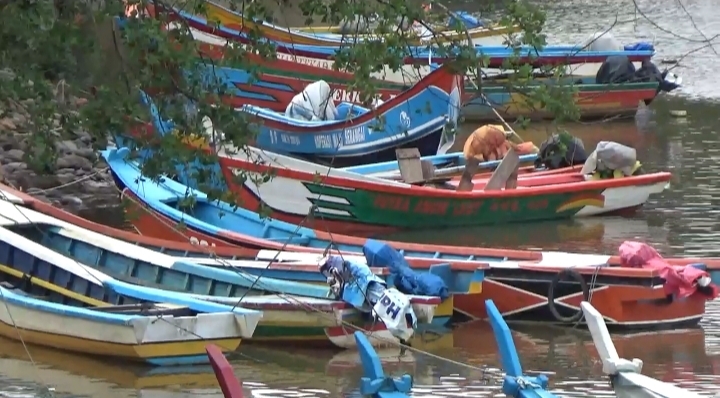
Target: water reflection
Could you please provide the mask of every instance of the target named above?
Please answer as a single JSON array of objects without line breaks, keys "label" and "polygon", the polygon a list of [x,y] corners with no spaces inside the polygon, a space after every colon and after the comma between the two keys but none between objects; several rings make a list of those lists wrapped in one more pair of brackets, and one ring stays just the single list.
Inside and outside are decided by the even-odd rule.
[{"label": "water reflection", "polygon": [[[572,124],[564,126],[592,149],[600,140],[611,140],[635,147],[647,170],[671,170],[674,178],[670,189],[652,200],[635,218],[596,218],[561,222],[460,229],[452,232],[409,232],[392,237],[405,240],[468,245],[531,248],[614,253],[624,239],[648,240],[664,254],[691,256],[720,256],[720,187],[718,183],[720,144],[718,137],[720,106],[711,103],[688,101],[673,95],[665,95],[632,119],[621,122]],[[54,396],[160,397],[221,396],[207,366],[167,373],[153,369],[115,366],[113,362],[69,355],[55,351],[29,347],[38,366],[33,366],[20,344],[0,338],[0,395],[7,397],[44,397],[42,386],[54,386]],[[451,334],[440,336],[424,335],[413,341],[413,347],[475,367],[470,368],[414,352],[395,350],[381,351],[386,368],[395,372],[409,372],[416,376],[415,397],[444,396],[451,397],[494,396],[499,390],[499,381],[482,370],[483,366],[498,366],[492,333],[486,323],[474,323],[460,326]],[[285,351],[242,345],[242,357],[232,361],[238,375],[243,379],[247,396],[278,397],[318,397],[355,395],[360,369],[352,353]],[[711,396],[720,392],[720,303],[709,303],[702,329],[614,337],[620,356],[645,360],[644,373]],[[550,373],[553,391],[569,397],[594,397],[613,396],[587,332],[576,330],[534,328],[527,330],[519,327],[513,334],[526,369]],[[551,41],[578,42],[594,31],[606,29],[618,13],[629,19],[635,15],[632,2],[578,0],[570,2],[541,2],[549,12],[547,28]],[[682,96],[720,98],[719,86],[707,83],[714,70],[716,57],[710,48],[688,56],[674,72],[681,74],[685,84],[679,91]],[[622,41],[654,40],[660,58],[678,58],[698,45],[658,31],[641,19],[636,23],[622,23],[612,31]],[[637,0],[638,6],[656,23],[686,37],[699,36],[677,1]],[[709,36],[720,33],[720,15],[715,11],[716,3],[700,0],[685,5],[702,31]],[[552,125],[536,124],[518,133],[526,139],[539,144],[554,129]],[[303,23],[304,17],[283,7],[278,14],[278,22],[292,25]],[[678,119],[668,116],[671,109],[688,110],[688,117]],[[455,8],[467,8],[477,4],[464,2]],[[478,126],[467,125],[466,133]]]},{"label": "water reflection", "polygon": [[[58,351],[29,347],[37,366],[33,366],[21,344],[0,338],[0,390],[8,397],[42,397],[42,386],[53,386],[56,396],[146,397],[153,398],[202,396],[222,397],[208,366],[160,369],[128,366],[115,366],[112,361],[69,355]],[[411,373],[415,380],[414,397],[481,397],[497,396],[501,383],[497,370],[498,360],[491,328],[484,322],[472,322],[458,326],[452,333],[440,335],[429,333],[419,335],[411,341],[414,350],[384,349],[379,352],[385,369],[392,374]],[[290,351],[246,345],[241,348],[242,355],[232,361],[236,373],[243,381],[247,396],[258,397],[301,397],[356,396],[361,368],[356,352],[325,350],[298,350]],[[720,305],[713,303],[708,307],[710,320],[702,324],[709,334],[701,328],[654,333],[615,335],[614,339],[620,357],[644,359],[644,374],[710,394],[720,392],[716,374],[720,364],[720,340],[714,337],[718,335]],[[521,355],[524,367],[530,373],[541,372],[550,375],[552,391],[568,397],[613,396],[606,378],[601,373],[601,365],[588,332],[578,329],[513,326],[513,337]]]}]

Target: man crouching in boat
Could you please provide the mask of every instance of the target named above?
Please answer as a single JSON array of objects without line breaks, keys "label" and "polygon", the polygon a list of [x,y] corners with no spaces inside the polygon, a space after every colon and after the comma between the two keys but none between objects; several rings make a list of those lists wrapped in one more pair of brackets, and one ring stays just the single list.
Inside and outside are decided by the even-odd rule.
[{"label": "man crouching in boat", "polygon": [[383,321],[389,331],[402,342],[407,341],[412,335],[417,324],[417,320],[409,300],[404,294],[393,288],[387,288],[385,281],[373,274],[368,265],[344,260],[341,256],[329,255],[321,259],[319,263],[319,270],[326,278],[332,294],[337,298],[349,303],[359,310],[367,313],[372,312],[373,316]]},{"label": "man crouching in boat", "polygon": [[511,148],[515,150],[519,155],[529,154],[538,152],[538,148],[533,145],[532,142],[525,142],[520,144],[516,144],[508,141],[504,127],[500,125],[483,125],[474,131],[467,139],[464,145],[463,152],[465,165],[457,191],[471,191],[474,186],[472,180],[474,176],[480,168],[480,163],[489,161],[502,160]]}]

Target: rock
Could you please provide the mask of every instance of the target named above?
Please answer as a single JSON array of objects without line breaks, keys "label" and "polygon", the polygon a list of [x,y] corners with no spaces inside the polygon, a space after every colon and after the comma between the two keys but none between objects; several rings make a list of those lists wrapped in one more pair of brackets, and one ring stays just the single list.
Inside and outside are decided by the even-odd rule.
[{"label": "rock", "polygon": [[[12,185],[41,200],[58,206],[73,212],[95,212],[104,208],[117,208],[121,206],[118,191],[110,175],[103,171],[108,167],[102,162],[98,162],[98,156],[93,147],[93,138],[88,132],[80,128],[72,132],[70,139],[59,139],[55,144],[58,162],[50,168],[54,173],[40,175],[30,169],[23,159],[26,153],[32,156],[38,149],[30,139],[31,129],[26,127],[30,117],[25,112],[23,108],[34,105],[34,99],[26,99],[18,102],[0,100],[0,182]],[[64,106],[79,107],[86,104],[86,98],[67,97]],[[58,137],[62,137],[59,118],[57,113],[50,133]],[[14,74],[11,70],[0,69],[0,79],[14,79]]]},{"label": "rock", "polygon": [[75,173],[74,172],[68,173],[59,173],[58,171],[57,176],[58,180],[60,184],[65,185],[70,183],[79,179],[79,177],[75,175]]},{"label": "rock", "polygon": [[13,131],[16,129],[16,125],[12,119],[10,118],[2,118],[4,119],[0,119],[0,130],[8,130]]},{"label": "rock", "polygon": [[59,152],[66,154],[76,154],[76,151],[78,151],[78,148],[75,142],[71,140],[64,140],[62,141],[58,141],[54,144]]},{"label": "rock", "polygon": [[83,202],[79,197],[72,195],[64,195],[59,198],[60,203],[64,206],[71,206],[75,208],[79,209],[83,206]]},{"label": "rock", "polygon": [[3,170],[6,175],[14,173],[18,171],[23,171],[27,169],[27,164],[26,164],[22,162],[10,162],[3,166]]},{"label": "rock", "polygon": [[92,162],[85,158],[74,154],[64,155],[57,159],[56,165],[58,169],[67,168],[75,169],[92,170]]},{"label": "rock", "polygon": [[[93,149],[89,148],[79,148],[73,153],[76,155],[80,156],[89,160],[94,163],[95,162],[96,162],[98,158],[96,153]],[[83,145],[85,144],[80,144]]]},{"label": "rock", "polygon": [[3,159],[7,159],[8,163],[13,162],[21,162],[23,161],[24,151],[17,149],[10,149],[12,150],[5,151],[2,156],[3,156]]}]

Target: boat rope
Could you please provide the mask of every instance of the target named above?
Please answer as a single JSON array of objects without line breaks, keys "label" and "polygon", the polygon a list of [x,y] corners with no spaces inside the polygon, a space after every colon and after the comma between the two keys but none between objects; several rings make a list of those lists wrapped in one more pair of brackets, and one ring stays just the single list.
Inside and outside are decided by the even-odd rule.
[{"label": "boat rope", "polygon": [[[39,227],[23,213],[20,206],[12,201],[0,190],[0,199],[10,203],[23,215],[29,223],[35,227],[37,231],[41,233],[43,237],[47,238],[47,233]],[[157,315],[157,319],[167,323],[182,331],[197,337],[203,341],[208,339],[199,335],[188,329],[182,326],[178,325],[159,315]],[[91,279],[96,281],[101,287],[105,284],[95,275],[86,269],[87,266],[81,263],[75,258],[66,256],[69,259],[75,262]],[[235,348],[224,346],[220,343],[213,343],[228,352],[235,352]],[[20,330],[16,325],[14,320],[10,314],[10,310],[8,308],[8,313],[18,333]],[[32,362],[32,357],[24,342],[21,338],[26,351]],[[3,295],[1,297],[7,309],[8,304]],[[239,354],[254,360],[256,360],[241,353]],[[2,294],[2,290],[0,290],[0,294]]]},{"label": "boat rope", "polygon": [[106,167],[96,171],[92,173],[77,179],[61,185],[45,189],[36,191],[37,193],[42,194],[74,185],[92,178],[105,172],[110,168]]},{"label": "boat rope", "polygon": [[[311,218],[316,211],[317,207],[316,203],[321,200],[322,193],[318,193],[317,198],[312,204],[308,212],[297,226],[295,230],[285,241],[281,247],[280,250],[276,251],[275,256],[268,263],[256,278],[248,289],[242,295],[232,308],[234,310],[242,301],[246,296],[249,293],[270,267],[278,258],[287,246],[297,234],[303,226],[305,222]],[[336,158],[334,156],[331,160],[331,164],[327,168],[327,172],[325,175],[324,179],[327,179],[333,169],[332,164]],[[213,257],[217,258],[217,256],[213,253]],[[340,142],[335,149],[339,148]],[[231,267],[232,269],[236,269],[238,267]],[[261,202],[262,198],[260,198]]]},{"label": "boat rope", "polygon": [[43,377],[39,371],[39,369],[22,335],[22,331],[17,325],[7,302],[5,298],[4,293],[2,289],[0,289],[0,298],[3,302],[5,308],[7,312],[13,327],[14,328],[23,347],[33,367],[38,371],[38,375],[44,387],[50,395],[51,397],[55,396],[53,388],[48,383],[44,381]]},{"label": "boat rope", "polygon": [[[353,330],[362,332],[390,346],[394,346],[441,361],[462,367],[485,372],[491,372],[490,368],[470,365],[444,357],[404,344],[399,343],[394,340],[385,338],[341,319],[339,322],[344,326]],[[329,319],[335,320],[334,316],[300,300],[292,296],[281,294],[277,295],[289,303],[305,309],[309,312],[317,313],[322,317]],[[253,276],[227,262],[225,258],[219,256],[214,252],[210,246],[197,246],[204,250],[216,260],[226,265],[237,273],[244,276]],[[182,236],[187,237],[184,232],[160,217],[156,214],[145,207],[135,199],[131,197],[130,199],[136,203],[150,215]],[[258,281],[261,278],[257,277]]]},{"label": "boat rope", "polygon": [[[597,283],[597,278],[601,268],[598,264],[595,268],[591,278],[588,295],[587,302],[592,304],[592,298],[595,287]],[[583,310],[582,314],[577,321],[573,324],[572,328],[577,328],[585,317]]]},{"label": "boat rope", "polygon": [[[218,256],[206,246],[197,246],[206,250],[210,256],[243,277],[248,278],[255,278],[254,282],[250,286],[245,293],[235,304],[232,308],[232,310],[236,309],[241,303],[243,298],[258,284],[262,277],[262,273],[258,276],[251,275],[227,262],[224,258]],[[300,307],[303,307],[310,312],[318,312],[321,316],[336,320],[332,315],[325,312],[303,302],[293,297],[282,294],[277,295],[290,303]],[[363,329],[343,320],[339,320],[342,325],[367,334],[378,340],[384,341],[389,345],[403,346],[395,341],[388,339],[383,339],[381,336],[373,335],[373,332]],[[33,226],[45,237],[47,237],[47,233],[30,220],[22,211],[18,205],[12,201],[10,201],[4,193],[0,190],[0,198],[12,204],[26,219]],[[157,319],[161,320],[177,328],[202,340],[208,340],[197,334],[158,315]],[[89,272],[82,263],[71,257],[68,257],[80,266],[90,278],[95,280],[102,286],[102,281],[95,275]],[[173,226],[158,217],[152,212],[148,213],[183,236],[187,238],[185,234],[178,230],[177,226]],[[264,273],[277,259],[282,252],[280,249],[263,270]],[[290,236],[282,247],[283,249],[290,243],[293,236]],[[219,346],[230,352],[234,351],[232,348]],[[327,177],[332,169],[332,168],[328,168]],[[141,208],[148,210],[142,204]],[[305,217],[308,219],[312,212]],[[117,190],[121,192],[117,186],[115,186]],[[300,224],[296,232],[301,226]]]},{"label": "boat rope", "polygon": [[[481,367],[468,364],[454,360],[423,350],[404,344],[392,339],[388,339],[378,335],[372,331],[367,330],[346,321],[342,320],[337,321],[333,315],[321,310],[294,297],[283,294],[277,295],[289,303],[305,309],[306,311],[316,313],[325,318],[333,320],[354,331],[360,331],[375,339],[384,343],[389,346],[393,346],[451,364],[461,367],[492,374],[493,370],[487,367]],[[181,236],[191,242],[186,233],[186,228],[180,229],[177,225],[173,225],[156,214],[134,198],[130,197],[127,198],[135,203],[149,215]],[[204,251],[215,260],[226,266],[238,274],[245,277],[254,277],[254,276],[231,264],[225,258],[218,256],[211,246],[197,245],[199,249]],[[274,259],[270,261],[265,269],[269,269],[270,265],[280,256],[279,250]],[[332,243],[332,233],[328,231]],[[342,258],[342,252],[338,253]],[[260,279],[258,275],[256,281]]]}]

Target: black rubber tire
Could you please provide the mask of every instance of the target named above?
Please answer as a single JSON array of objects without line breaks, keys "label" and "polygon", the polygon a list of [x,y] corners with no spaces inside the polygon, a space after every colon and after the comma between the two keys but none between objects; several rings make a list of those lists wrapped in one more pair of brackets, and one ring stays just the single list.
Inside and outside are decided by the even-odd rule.
[{"label": "black rubber tire", "polygon": [[584,301],[587,301],[589,297],[589,289],[582,275],[571,269],[566,269],[559,272],[552,280],[550,284],[547,297],[548,297],[548,307],[551,313],[556,320],[565,323],[573,323],[579,321],[583,315],[582,309],[578,309],[578,312],[571,316],[565,317],[560,314],[554,302],[555,298],[555,289],[559,284],[562,281],[566,279],[566,277],[579,283],[582,291]]}]

